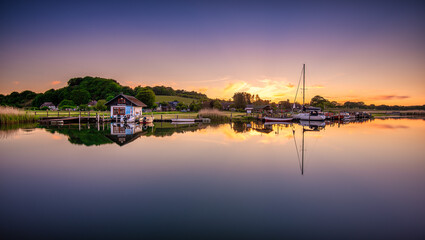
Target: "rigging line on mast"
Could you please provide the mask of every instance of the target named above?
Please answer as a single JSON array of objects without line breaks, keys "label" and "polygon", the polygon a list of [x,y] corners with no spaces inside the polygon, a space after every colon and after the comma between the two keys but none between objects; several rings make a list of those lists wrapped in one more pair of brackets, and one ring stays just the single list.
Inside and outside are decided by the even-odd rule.
[{"label": "rigging line on mast", "polygon": [[301,79],[303,71],[302,69],[301,72],[298,83],[296,94],[294,100],[293,106],[292,107],[292,111],[290,112],[293,112],[294,107],[295,109],[295,104],[299,89],[300,83],[301,83]]}]

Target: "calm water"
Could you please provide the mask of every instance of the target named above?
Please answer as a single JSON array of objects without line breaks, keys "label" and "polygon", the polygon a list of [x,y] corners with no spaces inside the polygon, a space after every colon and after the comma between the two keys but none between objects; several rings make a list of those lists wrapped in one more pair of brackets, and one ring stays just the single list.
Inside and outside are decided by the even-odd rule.
[{"label": "calm water", "polygon": [[303,127],[299,125],[272,125],[242,124],[211,126],[159,124],[136,128],[105,125],[54,127],[50,129],[28,127],[0,132],[0,219],[1,235],[11,239],[23,237],[91,238],[162,237],[194,239],[234,237],[266,239],[322,239],[326,238],[353,239],[425,239],[425,121],[418,119],[377,119],[372,121],[320,127]]}]

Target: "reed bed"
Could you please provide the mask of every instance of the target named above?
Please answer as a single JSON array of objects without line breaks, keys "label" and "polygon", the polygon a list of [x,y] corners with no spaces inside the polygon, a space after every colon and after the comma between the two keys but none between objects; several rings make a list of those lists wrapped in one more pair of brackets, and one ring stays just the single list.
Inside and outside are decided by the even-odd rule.
[{"label": "reed bed", "polygon": [[216,109],[203,109],[199,111],[198,116],[199,117],[205,118],[209,118],[210,119],[212,123],[217,123],[230,122],[231,120],[231,119],[227,114]]},{"label": "reed bed", "polygon": [[16,108],[10,107],[0,107],[0,125],[7,124],[25,123],[36,122],[38,118],[39,117],[32,115],[28,114],[24,111]]}]

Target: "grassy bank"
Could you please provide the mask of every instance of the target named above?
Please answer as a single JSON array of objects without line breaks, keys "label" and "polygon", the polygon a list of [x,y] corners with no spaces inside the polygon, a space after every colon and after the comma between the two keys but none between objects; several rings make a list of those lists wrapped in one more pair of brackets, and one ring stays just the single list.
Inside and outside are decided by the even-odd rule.
[{"label": "grassy bank", "polygon": [[189,98],[178,96],[172,96],[156,95],[155,100],[155,102],[170,102],[176,100],[185,104],[188,105],[194,101],[194,102],[198,102],[199,100],[197,99]]},{"label": "grassy bank", "polygon": [[9,107],[0,107],[0,123],[1,125],[8,124],[27,123],[36,122],[38,118],[37,116],[29,114],[24,111],[15,108]]}]

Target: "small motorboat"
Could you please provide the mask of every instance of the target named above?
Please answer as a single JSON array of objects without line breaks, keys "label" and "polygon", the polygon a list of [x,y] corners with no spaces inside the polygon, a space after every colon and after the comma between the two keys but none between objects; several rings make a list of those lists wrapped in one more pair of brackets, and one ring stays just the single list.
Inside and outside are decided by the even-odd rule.
[{"label": "small motorboat", "polygon": [[174,122],[195,122],[195,119],[186,119],[180,118],[182,119],[178,118],[176,119],[171,119],[173,123]]},{"label": "small motorboat", "polygon": [[263,118],[265,122],[292,122],[293,118],[285,117],[287,118],[277,118],[269,117],[265,117]]}]

